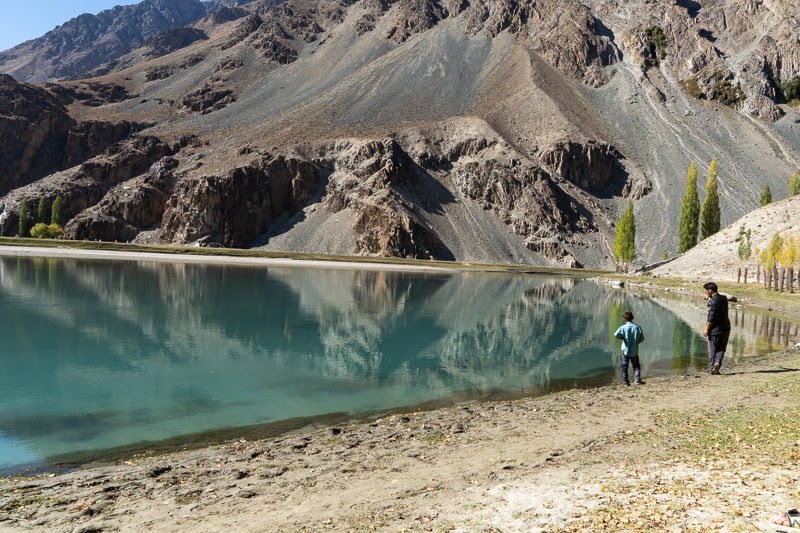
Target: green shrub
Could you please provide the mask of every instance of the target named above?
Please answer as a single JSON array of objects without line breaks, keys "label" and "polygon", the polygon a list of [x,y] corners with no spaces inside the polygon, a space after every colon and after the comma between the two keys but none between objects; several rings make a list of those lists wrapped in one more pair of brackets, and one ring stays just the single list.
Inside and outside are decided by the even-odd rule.
[{"label": "green shrub", "polygon": [[30,235],[34,238],[48,238],[49,234],[49,231],[46,224],[39,222],[32,227],[30,231]]},{"label": "green shrub", "polygon": [[64,230],[60,225],[55,223],[48,224],[48,229],[50,238],[57,238],[64,234]]},{"label": "green shrub", "polygon": [[786,102],[800,99],[800,76],[796,76],[788,81],[779,85],[779,87]]},{"label": "green shrub", "polygon": [[651,26],[645,30],[644,56],[646,66],[658,66],[661,60],[665,59],[666,55],[667,42],[666,37],[662,29],[658,26]]},{"label": "green shrub", "polygon": [[771,203],[772,203],[772,195],[770,190],[769,183],[765,183],[765,185],[760,197],[760,206],[762,207]]},{"label": "green shrub", "polygon": [[745,100],[745,96],[739,85],[734,86],[731,80],[727,78],[725,74],[721,72],[716,72],[714,76],[714,82],[709,99],[716,100],[725,105],[733,106]]},{"label": "green shrub", "polygon": [[33,226],[30,231],[30,235],[34,238],[57,238],[63,234],[63,228],[57,224],[49,224],[49,225],[40,222]]}]

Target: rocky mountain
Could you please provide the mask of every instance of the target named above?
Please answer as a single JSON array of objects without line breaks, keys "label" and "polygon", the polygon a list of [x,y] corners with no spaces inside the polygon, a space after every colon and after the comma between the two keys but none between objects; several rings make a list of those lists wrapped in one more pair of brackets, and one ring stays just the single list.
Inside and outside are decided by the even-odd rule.
[{"label": "rocky mountain", "polygon": [[[0,203],[4,235],[16,234],[20,200],[30,204],[63,196],[67,238],[216,245],[327,253],[600,267],[612,266],[613,227],[630,199],[635,208],[639,262],[651,262],[677,249],[677,224],[689,163],[697,160],[702,175],[712,158],[718,160],[723,227],[754,208],[766,182],[777,199],[786,196],[790,174],[800,166],[800,38],[799,12],[793,1],[585,0],[520,2],[508,0],[259,0],[228,3],[186,25],[152,35],[103,65],[93,65],[93,77],[37,85],[4,77],[0,86]],[[45,64],[46,57],[31,48],[17,56],[18,64]],[[142,9],[182,3],[150,0],[133,7]],[[68,137],[82,150],[65,150]]]},{"label": "rocky mountain", "polygon": [[222,12],[222,17],[229,16],[243,0],[214,0],[207,2],[199,0],[147,0],[138,4],[125,6],[118,6],[95,15],[87,13],[67,21],[39,38],[28,41],[6,51],[0,53],[0,71],[11,75],[20,81],[37,82],[76,78],[105,64],[117,62],[118,58],[143,44],[149,46],[151,55],[168,52],[187,45],[202,37],[200,30],[192,30],[184,27],[212,13]]}]

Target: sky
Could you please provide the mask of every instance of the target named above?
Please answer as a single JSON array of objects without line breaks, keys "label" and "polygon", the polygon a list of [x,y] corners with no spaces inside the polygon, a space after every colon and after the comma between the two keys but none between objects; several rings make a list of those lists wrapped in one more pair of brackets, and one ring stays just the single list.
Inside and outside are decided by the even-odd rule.
[{"label": "sky", "polygon": [[0,51],[8,49],[27,40],[41,36],[55,27],[83,13],[95,14],[118,5],[138,4],[141,0],[0,0],[0,47]]}]

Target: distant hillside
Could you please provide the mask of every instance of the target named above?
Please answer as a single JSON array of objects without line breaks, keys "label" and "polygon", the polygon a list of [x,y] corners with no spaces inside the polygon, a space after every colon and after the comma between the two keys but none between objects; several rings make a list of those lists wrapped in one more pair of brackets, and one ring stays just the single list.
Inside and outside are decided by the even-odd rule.
[{"label": "distant hillside", "polygon": [[[675,259],[654,269],[652,273],[657,276],[675,276],[698,279],[732,281],[736,281],[739,267],[745,267],[738,257],[740,227],[752,233],[750,237],[753,250],[764,250],[775,234],[795,238],[800,237],[800,194],[753,210],[717,233],[702,241],[696,246]],[[755,254],[748,263],[749,269],[748,282],[756,282],[755,274],[758,260]]]}]

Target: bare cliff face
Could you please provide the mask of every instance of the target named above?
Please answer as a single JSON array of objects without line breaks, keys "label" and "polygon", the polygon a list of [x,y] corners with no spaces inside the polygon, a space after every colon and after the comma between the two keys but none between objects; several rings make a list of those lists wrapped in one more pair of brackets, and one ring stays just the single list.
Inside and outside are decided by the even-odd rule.
[{"label": "bare cliff face", "polygon": [[[718,159],[724,226],[755,207],[766,181],[778,199],[786,194],[789,174],[800,166],[800,121],[796,99],[800,90],[800,46],[797,8],[787,1],[561,1],[515,2],[508,0],[360,0],[185,2],[162,0],[160,10],[182,7],[166,31],[135,39],[91,66],[94,78],[31,85],[0,77],[0,206],[6,235],[16,232],[20,200],[64,198],[67,238],[247,247],[327,253],[599,267],[611,267],[615,223],[629,200],[635,204],[638,260],[652,261],[677,248],[677,225],[688,165],[694,159],[703,173],[712,158]],[[25,74],[26,79],[59,79],[29,42],[13,50],[15,65],[44,65]],[[8,59],[0,54],[0,69],[17,74]]]},{"label": "bare cliff face", "polygon": [[115,143],[128,136],[144,126],[124,121],[113,123],[92,120],[79,122],[72,118],[65,107],[64,93],[54,93],[42,88],[17,82],[9,76],[0,74],[0,166],[0,195],[44,177],[56,170],[72,167],[102,152]]}]

